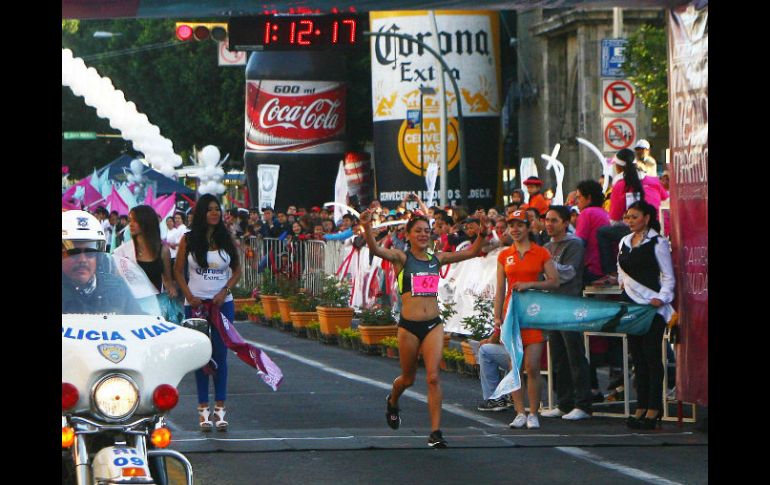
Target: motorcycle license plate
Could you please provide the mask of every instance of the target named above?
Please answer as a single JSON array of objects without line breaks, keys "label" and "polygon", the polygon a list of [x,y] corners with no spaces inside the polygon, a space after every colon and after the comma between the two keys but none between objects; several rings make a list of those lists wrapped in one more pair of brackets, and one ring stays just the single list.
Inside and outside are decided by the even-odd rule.
[{"label": "motorcycle license plate", "polygon": [[137,468],[142,470],[145,477],[149,477],[150,474],[146,458],[139,453],[136,448],[120,446],[115,446],[102,449],[98,452],[93,461],[94,476],[99,478],[114,477],[122,477],[124,468]]}]

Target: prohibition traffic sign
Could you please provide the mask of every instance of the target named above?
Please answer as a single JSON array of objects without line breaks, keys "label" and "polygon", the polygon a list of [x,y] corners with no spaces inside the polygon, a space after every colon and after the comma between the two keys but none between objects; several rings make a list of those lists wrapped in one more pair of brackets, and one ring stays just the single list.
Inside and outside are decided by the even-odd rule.
[{"label": "prohibition traffic sign", "polygon": [[228,48],[228,44],[225,40],[218,42],[218,66],[242,66],[246,65],[246,51],[230,51]]},{"label": "prohibition traffic sign", "polygon": [[630,147],[635,140],[636,135],[635,130],[635,118],[614,118],[605,121],[604,138],[605,151],[619,150]]},{"label": "prohibition traffic sign", "polygon": [[603,114],[635,114],[636,110],[635,105],[635,95],[633,86],[630,82],[623,80],[603,80]]}]

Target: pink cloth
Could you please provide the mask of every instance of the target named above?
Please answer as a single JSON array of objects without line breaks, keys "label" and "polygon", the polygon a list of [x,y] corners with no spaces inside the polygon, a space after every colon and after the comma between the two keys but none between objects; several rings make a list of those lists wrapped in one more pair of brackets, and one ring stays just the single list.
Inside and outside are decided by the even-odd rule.
[{"label": "pink cloth", "polygon": [[[609,216],[612,221],[621,221],[627,208],[625,194],[633,189],[626,190],[625,181],[621,178],[613,188],[610,201],[610,207]],[[645,194],[645,201],[654,206],[656,210],[659,210],[661,201],[668,199],[669,195],[665,188],[662,185],[657,177],[645,176],[642,180],[642,184]]]},{"label": "pink cloth", "polygon": [[[595,275],[602,276],[601,262],[597,237],[597,232],[599,228],[610,225],[609,217],[606,211],[601,207],[592,206],[586,208],[581,211],[577,219],[577,225],[575,235],[586,241],[585,264],[589,271]],[[616,189],[612,189],[614,194]]]},{"label": "pink cloth", "polygon": [[257,369],[259,377],[276,392],[283,379],[283,375],[281,369],[268,357],[266,353],[250,344],[246,343],[226,316],[221,313],[218,306],[213,304],[212,300],[204,300],[203,305],[208,316],[207,318],[212,325],[218,330],[227,348],[236,353],[239,358],[251,367]]}]

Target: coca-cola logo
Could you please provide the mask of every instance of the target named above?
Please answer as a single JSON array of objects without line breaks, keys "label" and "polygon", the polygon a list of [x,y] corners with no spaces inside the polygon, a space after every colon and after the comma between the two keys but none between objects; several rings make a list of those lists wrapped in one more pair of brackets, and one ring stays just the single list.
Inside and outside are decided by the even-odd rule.
[{"label": "coca-cola logo", "polygon": [[323,130],[336,131],[340,118],[337,110],[342,104],[340,100],[322,99],[317,99],[307,106],[282,104],[280,98],[276,97],[267,102],[262,108],[259,117],[259,126],[268,129],[277,127],[307,130]]},{"label": "coca-cola logo", "polygon": [[259,150],[266,149],[285,149],[311,146],[337,139],[343,136],[345,128],[345,87],[343,83],[328,82],[288,81],[264,81],[260,83],[250,82],[247,89],[247,114],[248,118],[246,138],[247,148]]}]

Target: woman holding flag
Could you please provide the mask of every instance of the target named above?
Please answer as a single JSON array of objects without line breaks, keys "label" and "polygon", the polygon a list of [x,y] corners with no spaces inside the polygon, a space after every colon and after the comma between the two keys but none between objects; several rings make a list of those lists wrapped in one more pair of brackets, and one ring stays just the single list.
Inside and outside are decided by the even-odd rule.
[{"label": "woman holding flag", "polygon": [[[398,401],[403,392],[414,383],[417,371],[418,357],[421,350],[425,364],[428,389],[428,405],[432,431],[428,440],[428,445],[435,448],[447,448],[447,443],[441,433],[440,426],[442,395],[439,379],[443,347],[443,327],[438,304],[438,286],[441,265],[463,261],[478,256],[487,234],[483,232],[467,250],[434,254],[427,252],[431,239],[431,228],[427,218],[422,215],[413,215],[406,225],[406,237],[408,244],[405,250],[384,248],[377,243],[371,228],[372,214],[370,209],[360,214],[367,245],[371,253],[393,264],[402,301],[402,306],[398,327],[398,335],[401,375],[394,380],[391,392],[386,399],[386,417],[388,425],[395,430],[400,424]],[[486,217],[482,211],[479,215],[482,227],[486,228]]]},{"label": "woman holding flag", "polygon": [[[495,328],[490,343],[499,343],[502,324],[506,315],[512,292],[533,289],[544,290],[557,289],[559,285],[558,273],[548,250],[530,241],[529,223],[525,210],[516,210],[506,218],[514,244],[498,255],[496,292],[494,306],[494,316]],[[523,389],[519,388],[512,393],[514,404],[517,414],[509,426],[513,428],[539,428],[538,412],[540,401],[540,363],[545,339],[541,330],[533,329],[521,329],[521,338],[524,348],[524,365],[528,378],[528,393],[530,409],[529,415],[525,415],[524,396]],[[539,276],[544,272],[545,280],[539,282]]]}]

